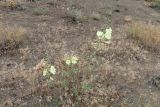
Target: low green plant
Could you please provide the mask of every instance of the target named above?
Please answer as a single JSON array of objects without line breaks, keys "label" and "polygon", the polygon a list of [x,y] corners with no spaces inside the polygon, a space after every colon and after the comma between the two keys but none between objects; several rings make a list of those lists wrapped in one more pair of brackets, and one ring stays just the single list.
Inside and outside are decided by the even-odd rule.
[{"label": "low green plant", "polygon": [[46,66],[43,71],[43,76],[48,77],[49,77],[50,80],[54,80],[53,79],[56,73],[56,69],[55,66],[51,65],[47,66]]},{"label": "low green plant", "polygon": [[100,51],[106,49],[106,46],[111,43],[112,35],[112,29],[111,28],[107,28],[103,31],[97,31],[97,38],[99,39],[94,42],[92,42],[92,46],[93,44],[94,49],[96,49],[96,51]]},{"label": "low green plant", "polygon": [[32,12],[33,14],[38,16],[43,15],[47,15],[49,11],[47,9],[39,8],[34,8]]},{"label": "low green plant", "polygon": [[[90,90],[92,87],[91,83],[87,83],[82,81],[81,77],[83,77],[83,72],[81,68],[83,67],[79,67],[78,62],[79,64],[79,60],[78,57],[74,55],[69,55],[71,56],[66,57],[63,62],[64,62],[63,68],[57,70],[55,65],[50,64],[46,64],[43,70],[43,75],[47,80],[49,84],[47,84],[51,87],[58,87],[58,89],[57,89],[61,95],[68,93],[68,95],[67,97],[73,101],[79,101],[78,98],[83,92],[83,91]],[[59,94],[58,96],[60,96]]]},{"label": "low green plant", "polygon": [[150,7],[160,12],[160,1],[156,1],[158,2],[151,3]]},{"label": "low green plant", "polygon": [[144,0],[148,2],[149,7],[150,7],[160,12],[160,0]]},{"label": "low green plant", "polygon": [[47,80],[52,81],[53,80],[55,76],[57,71],[54,65],[50,64],[49,65],[49,60],[48,55],[49,54],[45,53],[44,60],[45,65],[43,69],[43,76],[47,78],[45,79],[49,79]]},{"label": "low green plant", "polygon": [[65,62],[67,65],[76,64],[78,60],[79,59],[75,56],[71,56],[67,58]]},{"label": "low green plant", "polygon": [[[94,73],[92,72],[94,68],[90,65],[91,58],[95,57],[95,54],[92,55],[89,56],[91,56],[89,60],[86,57],[86,64],[83,65],[80,59],[75,55],[70,55],[64,58],[61,64],[63,65],[59,68],[58,65],[46,64],[46,65],[43,70],[43,76],[48,80],[50,84],[48,85],[50,86],[54,89],[52,90],[56,90],[56,96],[65,96],[65,99],[68,99],[73,103],[77,105],[81,104],[82,105],[83,100],[78,98],[83,98],[83,96],[85,93],[90,91],[94,86],[93,82],[87,79],[91,77],[91,75],[94,75]],[[111,28],[107,28],[104,32],[102,31],[97,31],[98,43],[105,43],[109,44],[109,43],[111,40],[112,29]],[[48,57],[46,57],[46,61],[48,61]],[[61,100],[63,100],[62,97]],[[63,103],[63,101],[60,102]],[[59,69],[56,69],[57,68]]]},{"label": "low green plant", "polygon": [[[97,31],[97,36],[99,40],[108,41],[110,41],[112,36],[112,29],[110,28],[106,28],[105,31]],[[106,42],[109,43],[111,42]]]},{"label": "low green plant", "polygon": [[93,85],[89,83],[82,83],[82,89],[87,90],[88,90],[92,89]]}]

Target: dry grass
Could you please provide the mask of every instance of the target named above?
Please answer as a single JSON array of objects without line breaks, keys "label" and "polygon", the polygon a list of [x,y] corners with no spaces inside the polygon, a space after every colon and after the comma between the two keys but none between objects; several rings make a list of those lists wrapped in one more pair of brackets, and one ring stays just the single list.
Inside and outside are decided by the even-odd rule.
[{"label": "dry grass", "polygon": [[158,96],[160,95],[154,92],[148,92],[146,93],[140,93],[139,98],[138,96],[137,101],[130,102],[130,100],[128,99],[124,99],[124,101],[122,101],[121,106],[122,107],[159,107],[160,102],[159,104],[159,99],[160,97]]},{"label": "dry grass", "polygon": [[5,1],[0,1],[1,6],[12,9],[12,10],[15,9],[20,6],[21,1],[19,0],[7,0]]},{"label": "dry grass", "polygon": [[141,42],[148,47],[158,50],[160,50],[160,27],[159,25],[155,25],[144,23],[146,22],[142,22],[138,21],[140,22],[133,22],[130,24],[129,25],[127,28],[128,35],[129,35]]},{"label": "dry grass", "polygon": [[15,47],[23,40],[24,40],[26,32],[26,30],[24,28],[16,26],[8,27],[10,26],[4,26],[0,25],[0,48],[11,48]]},{"label": "dry grass", "polygon": [[160,0],[144,0],[148,2],[147,5],[152,8],[153,8],[158,11],[160,11]]}]

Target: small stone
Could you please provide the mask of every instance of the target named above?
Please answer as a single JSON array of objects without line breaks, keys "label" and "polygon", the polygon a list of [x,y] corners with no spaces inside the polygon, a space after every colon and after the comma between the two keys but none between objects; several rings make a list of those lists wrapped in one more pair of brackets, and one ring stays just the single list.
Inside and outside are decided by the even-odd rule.
[{"label": "small stone", "polygon": [[132,20],[132,17],[128,15],[129,16],[125,16],[124,19],[124,21],[129,22],[133,21]]}]

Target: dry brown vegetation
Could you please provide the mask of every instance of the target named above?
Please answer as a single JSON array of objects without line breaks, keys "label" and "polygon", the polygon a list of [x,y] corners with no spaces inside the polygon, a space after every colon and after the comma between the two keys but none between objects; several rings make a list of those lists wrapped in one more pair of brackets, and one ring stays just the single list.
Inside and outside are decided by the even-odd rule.
[{"label": "dry brown vegetation", "polygon": [[0,48],[4,47],[8,48],[12,48],[17,46],[22,40],[24,40],[26,32],[26,31],[27,30],[22,27],[14,26],[10,26],[0,25]]},{"label": "dry brown vegetation", "polygon": [[154,9],[159,11],[160,9],[160,0],[145,0],[148,2],[147,5],[152,8],[154,8]]},{"label": "dry brown vegetation", "polygon": [[159,51],[160,47],[160,27],[159,25],[147,24],[148,23],[137,21],[139,22],[133,22],[130,24],[129,25],[127,28],[127,31],[129,35],[135,38],[140,41],[145,45],[148,47],[155,48],[153,49],[158,49]]},{"label": "dry brown vegetation", "polygon": [[0,1],[1,5],[1,6],[12,9],[16,9],[19,5],[20,7],[20,0],[7,0],[5,1]]}]

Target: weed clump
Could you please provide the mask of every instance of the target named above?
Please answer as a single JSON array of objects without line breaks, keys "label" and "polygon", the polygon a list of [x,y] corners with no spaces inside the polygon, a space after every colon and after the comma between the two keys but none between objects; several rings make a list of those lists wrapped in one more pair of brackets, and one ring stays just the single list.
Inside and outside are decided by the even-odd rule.
[{"label": "weed clump", "polygon": [[34,8],[32,12],[32,14],[38,16],[43,15],[47,15],[49,11],[47,9],[39,8]]},{"label": "weed clump", "polygon": [[87,21],[88,19],[88,17],[80,10],[72,9],[68,12],[68,16],[66,16],[72,20],[72,22],[73,22],[77,23]]},{"label": "weed clump", "polygon": [[20,7],[20,3],[21,4],[19,0],[6,0],[6,1],[1,3],[4,7],[9,8],[12,10],[17,8]]},{"label": "weed clump", "polygon": [[6,49],[10,48],[8,49],[13,48],[14,48],[18,46],[22,40],[24,40],[25,35],[26,33],[26,29],[25,29],[21,27],[15,26],[9,27],[11,26],[4,26],[0,25],[0,49],[6,48],[4,49],[8,48]]},{"label": "weed clump", "polygon": [[150,7],[160,12],[160,0],[144,0],[147,1],[149,3],[149,7]]},{"label": "weed clump", "polygon": [[127,27],[127,31],[128,35],[129,35],[136,39],[148,47],[152,48],[158,50],[156,49],[160,50],[160,30],[159,32],[160,26],[158,25],[148,24],[144,22],[133,22]]}]

